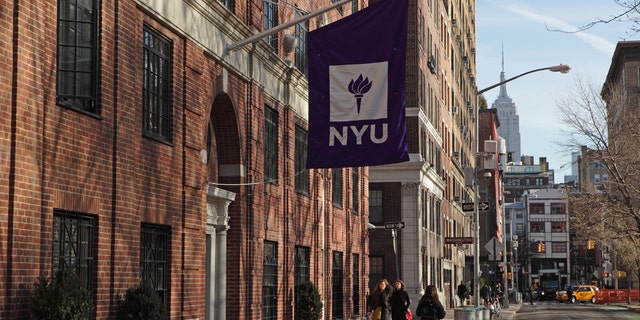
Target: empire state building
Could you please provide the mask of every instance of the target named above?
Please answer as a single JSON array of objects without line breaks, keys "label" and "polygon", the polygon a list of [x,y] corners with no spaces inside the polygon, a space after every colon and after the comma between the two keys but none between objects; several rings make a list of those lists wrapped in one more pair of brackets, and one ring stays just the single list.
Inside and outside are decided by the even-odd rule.
[{"label": "empire state building", "polygon": [[[521,152],[521,140],[519,126],[519,117],[516,106],[512,99],[508,96],[507,91],[506,84],[502,84],[499,91],[499,95],[493,103],[491,107],[497,109],[500,125],[498,128],[498,132],[501,137],[505,139],[507,152],[507,159],[511,162],[520,162]],[[504,69],[504,59],[503,57],[502,69],[500,76],[500,82],[505,81],[506,79]]]}]

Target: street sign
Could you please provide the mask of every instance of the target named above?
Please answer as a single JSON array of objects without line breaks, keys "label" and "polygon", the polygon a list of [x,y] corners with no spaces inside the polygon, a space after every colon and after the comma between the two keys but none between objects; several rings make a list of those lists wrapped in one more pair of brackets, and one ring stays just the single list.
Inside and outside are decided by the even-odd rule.
[{"label": "street sign", "polygon": [[462,244],[472,244],[473,242],[473,238],[471,237],[445,237],[445,244],[453,244],[457,245]]},{"label": "street sign", "polygon": [[490,254],[490,255],[495,257],[497,252],[498,253],[502,251],[502,245],[495,236],[490,240],[488,241],[484,247]]},{"label": "street sign", "polygon": [[[474,208],[475,203],[474,202],[470,202],[468,203],[464,203],[462,204],[462,208],[463,212],[471,212],[475,211],[475,206]],[[489,202],[480,202],[478,205],[478,210],[481,211],[485,211],[489,210],[490,206]]]},{"label": "street sign", "polygon": [[399,221],[401,222],[386,222],[385,225],[385,229],[401,229],[405,227],[405,225],[403,221]]}]

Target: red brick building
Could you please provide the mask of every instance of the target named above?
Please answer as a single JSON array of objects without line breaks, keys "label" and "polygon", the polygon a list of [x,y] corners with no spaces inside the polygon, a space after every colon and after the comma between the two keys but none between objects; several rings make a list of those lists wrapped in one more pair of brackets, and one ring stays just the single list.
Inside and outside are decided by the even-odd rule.
[{"label": "red brick building", "polygon": [[[300,45],[290,54],[283,53],[284,31],[237,50],[224,50],[254,33],[327,5],[332,1],[302,1],[296,6],[259,1],[48,0],[44,1],[17,1],[4,3],[0,11],[1,102],[0,125],[0,319],[23,319],[28,316],[30,290],[37,277],[61,269],[76,270],[93,294],[92,320],[115,318],[119,298],[142,279],[151,281],[168,308],[172,319],[293,319],[296,285],[308,279],[317,285],[324,303],[324,318],[355,318],[364,311],[367,276],[368,169],[305,170],[307,113],[304,45]],[[356,1],[319,18],[288,29],[303,44],[306,31],[366,5]]]}]

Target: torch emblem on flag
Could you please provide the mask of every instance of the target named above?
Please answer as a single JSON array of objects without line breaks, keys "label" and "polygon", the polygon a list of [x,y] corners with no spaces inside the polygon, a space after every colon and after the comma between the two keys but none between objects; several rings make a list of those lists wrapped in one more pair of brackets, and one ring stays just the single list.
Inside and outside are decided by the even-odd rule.
[{"label": "torch emblem on flag", "polygon": [[348,89],[351,93],[355,95],[357,107],[357,113],[360,113],[361,104],[362,96],[370,90],[372,86],[372,82],[369,81],[368,77],[363,79],[363,75],[361,73],[355,81],[352,79],[349,84]]}]

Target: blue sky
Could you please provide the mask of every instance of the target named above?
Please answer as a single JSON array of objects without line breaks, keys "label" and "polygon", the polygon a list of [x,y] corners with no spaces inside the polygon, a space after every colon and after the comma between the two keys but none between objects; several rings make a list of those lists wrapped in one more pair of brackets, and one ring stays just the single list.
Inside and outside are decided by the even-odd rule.
[{"label": "blue sky", "polygon": [[[567,63],[572,68],[570,73],[564,74],[543,71],[526,75],[507,84],[507,92],[515,103],[520,117],[521,149],[524,154],[534,156],[537,164],[539,157],[546,157],[556,175],[556,183],[563,182],[563,177],[570,174],[571,150],[561,150],[554,141],[561,140],[561,125],[556,102],[568,92],[573,91],[578,78],[590,81],[600,86],[604,81],[609,68],[613,52],[618,41],[638,39],[639,35],[629,35],[630,23],[620,22],[599,24],[588,30],[578,33],[553,32],[547,29],[573,30],[600,19],[606,20],[623,11],[613,0],[478,0],[476,4],[477,62],[477,83],[479,90],[499,82],[502,65],[502,50],[504,46],[504,68],[507,79],[533,69]],[[496,98],[499,90],[495,88],[483,94],[490,106]]]}]

